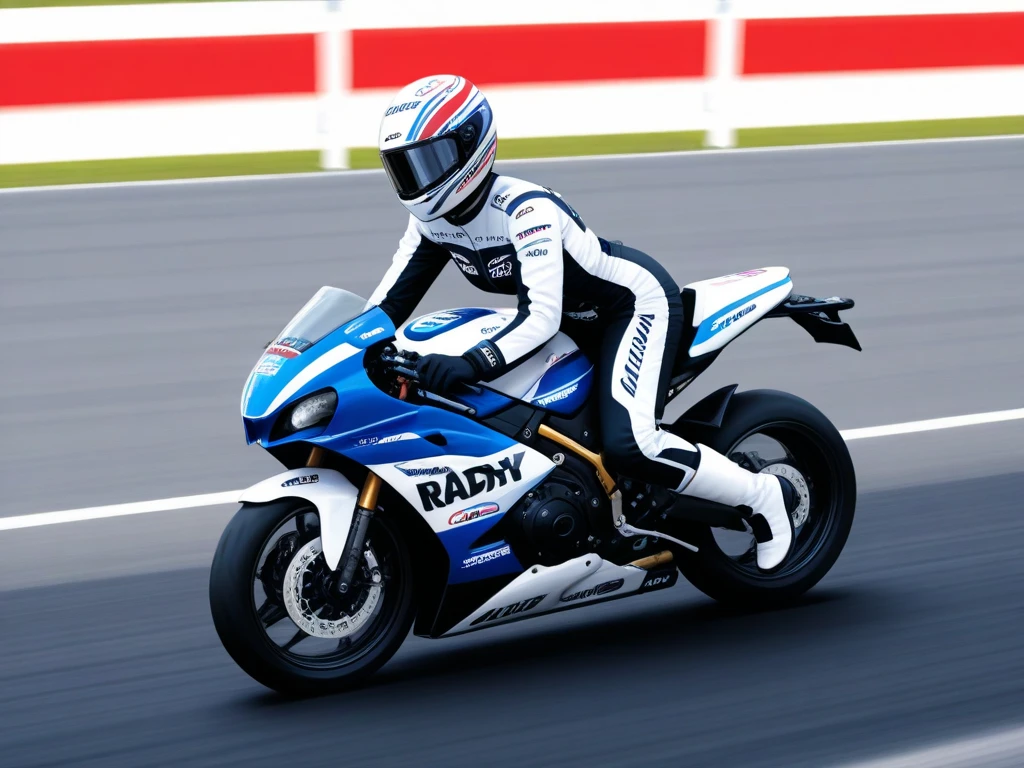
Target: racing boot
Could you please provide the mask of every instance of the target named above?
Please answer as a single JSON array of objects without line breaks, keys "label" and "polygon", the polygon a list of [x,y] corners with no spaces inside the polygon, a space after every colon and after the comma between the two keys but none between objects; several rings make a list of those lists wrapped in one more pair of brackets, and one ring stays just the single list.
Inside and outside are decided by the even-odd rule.
[{"label": "racing boot", "polygon": [[697,471],[689,483],[678,493],[734,507],[749,507],[752,513],[749,522],[755,536],[758,569],[769,571],[778,567],[789,554],[793,539],[793,529],[791,513],[799,503],[798,495],[792,484],[784,478],[770,474],[755,474],[744,469],[721,454],[699,443],[700,460]]}]

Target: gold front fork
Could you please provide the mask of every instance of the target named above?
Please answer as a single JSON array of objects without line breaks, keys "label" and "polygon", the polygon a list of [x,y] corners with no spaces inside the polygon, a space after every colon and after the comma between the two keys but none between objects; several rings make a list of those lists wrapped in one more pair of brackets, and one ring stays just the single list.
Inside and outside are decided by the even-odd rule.
[{"label": "gold front fork", "polygon": [[[376,509],[378,497],[381,485],[381,478],[372,472],[369,472],[367,476],[357,502],[358,507],[372,511]],[[323,454],[323,448],[317,446],[313,446],[307,459],[306,466],[311,468],[320,466]]]}]

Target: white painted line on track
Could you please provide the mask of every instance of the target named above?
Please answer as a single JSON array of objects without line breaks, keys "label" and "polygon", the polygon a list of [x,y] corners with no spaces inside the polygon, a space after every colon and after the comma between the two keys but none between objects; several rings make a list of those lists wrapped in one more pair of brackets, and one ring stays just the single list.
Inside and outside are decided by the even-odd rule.
[{"label": "white painted line on track", "polygon": [[1019,420],[1024,419],[1024,408],[950,417],[864,428],[845,430],[840,433],[847,442],[854,440],[933,431],[960,427]]},{"label": "white painted line on track", "polygon": [[1024,764],[1024,728],[1019,727],[960,740],[945,744],[861,762],[845,764],[840,768],[1015,768]]},{"label": "white painted line on track", "polygon": [[[89,520],[237,503],[242,490],[222,492],[60,511],[28,514],[8,517],[0,517],[0,532],[5,531]],[[840,431],[845,441],[901,435],[1018,420],[1024,420],[1024,408],[878,426]]]},{"label": "white painted line on track", "polygon": [[[852,142],[717,149],[682,150],[661,152],[563,156],[540,158],[497,159],[499,165],[541,164],[674,158],[705,158],[740,155],[810,151],[844,150],[860,148],[894,147],[1017,140],[1024,140],[1024,134],[879,141]],[[189,178],[122,182],[109,182],[0,188],[0,196],[5,195],[94,190],[234,183],[238,184],[269,181],[330,179],[335,178],[382,174],[383,168],[334,171],[326,171]]]},{"label": "white painted line on track", "polygon": [[135,502],[62,511],[39,513],[0,518],[0,531],[38,527],[57,524],[113,517],[142,514],[237,503],[242,490],[237,490],[140,502]]}]

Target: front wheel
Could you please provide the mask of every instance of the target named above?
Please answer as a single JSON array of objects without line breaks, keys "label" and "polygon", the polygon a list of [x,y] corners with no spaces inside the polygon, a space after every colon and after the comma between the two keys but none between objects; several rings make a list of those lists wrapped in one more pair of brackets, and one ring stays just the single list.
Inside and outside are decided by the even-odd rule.
[{"label": "front wheel", "polygon": [[214,625],[227,652],[246,673],[267,687],[289,695],[312,695],[340,691],[372,674],[396,652],[408,633],[415,615],[410,554],[396,527],[381,513],[371,520],[360,565],[349,589],[342,594],[336,583],[340,572],[330,572],[322,555],[316,509],[302,499],[286,499],[266,504],[244,505],[229,523],[218,544],[211,569],[209,594]]},{"label": "front wheel", "polygon": [[856,499],[856,474],[845,442],[833,424],[811,404],[791,394],[769,390],[753,390],[734,395],[721,428],[701,438],[704,443],[749,470],[786,476],[796,488],[801,501],[792,514],[795,533],[791,553],[778,570],[768,573],[758,570],[753,535],[699,525],[687,526],[691,542],[700,548],[698,553],[684,555],[679,564],[682,574],[697,588],[718,601],[740,608],[778,607],[792,602],[820,581],[836,562],[847,540],[853,522]]}]

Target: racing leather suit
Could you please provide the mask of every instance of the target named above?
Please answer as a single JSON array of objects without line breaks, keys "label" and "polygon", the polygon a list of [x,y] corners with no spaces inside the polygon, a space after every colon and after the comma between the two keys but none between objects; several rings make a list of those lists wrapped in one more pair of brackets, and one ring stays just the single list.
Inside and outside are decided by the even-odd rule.
[{"label": "racing leather suit", "polygon": [[391,266],[367,304],[380,306],[398,326],[406,320],[450,259],[473,285],[487,292],[518,296],[518,315],[503,330],[465,353],[485,380],[495,378],[542,346],[562,327],[597,362],[599,407],[604,459],[616,472],[680,492],[694,475],[701,453],[690,443],[657,427],[664,407],[664,393],[683,330],[684,319],[680,291],[665,269],[645,253],[599,238],[557,193],[526,181],[492,174],[475,203],[459,217],[423,222],[411,216]]}]

